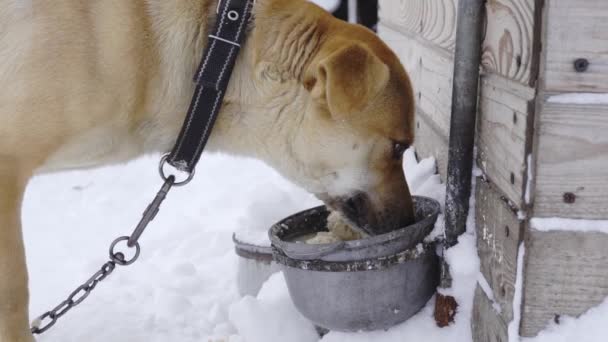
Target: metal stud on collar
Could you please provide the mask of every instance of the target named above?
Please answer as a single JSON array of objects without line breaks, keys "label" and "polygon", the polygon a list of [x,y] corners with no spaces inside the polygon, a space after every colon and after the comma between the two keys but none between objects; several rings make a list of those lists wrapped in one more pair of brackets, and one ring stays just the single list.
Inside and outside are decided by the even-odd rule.
[{"label": "metal stud on collar", "polygon": [[234,21],[238,20],[239,16],[239,13],[237,11],[233,10],[232,10],[228,12],[228,19],[232,20],[230,21]]},{"label": "metal stud on collar", "polygon": [[[218,0],[217,6],[216,9],[216,14],[219,14],[219,9],[220,11],[221,4],[223,0]],[[253,5],[255,5],[257,0],[253,0]],[[238,12],[237,14],[237,18],[238,20]],[[231,19],[231,20],[235,20],[237,19]]]}]

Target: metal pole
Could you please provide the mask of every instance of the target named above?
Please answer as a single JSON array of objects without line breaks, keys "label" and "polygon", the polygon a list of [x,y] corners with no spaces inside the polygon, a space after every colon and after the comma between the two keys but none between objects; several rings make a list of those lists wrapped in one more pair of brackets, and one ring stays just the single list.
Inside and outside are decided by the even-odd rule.
[{"label": "metal pole", "polygon": [[484,0],[460,0],[458,6],[458,21],[456,37],[454,74],[448,162],[446,203],[445,208],[445,232],[447,246],[456,245],[458,236],[465,232],[471,192],[471,182],[476,118],[478,97],[478,85],[481,54],[483,11]]},{"label": "metal pole", "polygon": [[[484,0],[459,0],[458,9],[458,20],[454,61],[454,67],[451,117],[445,211],[445,232],[444,257],[446,249],[456,244],[458,236],[465,232],[471,192],[471,182],[478,95],[479,72],[481,56],[481,44]],[[458,304],[454,297],[437,293],[434,316],[438,327],[447,327],[454,319]],[[439,288],[450,288],[452,281],[449,266],[442,256]]]},{"label": "metal pole", "polygon": [[348,0],[348,21],[351,23],[357,23],[358,21],[358,7],[357,0]]}]

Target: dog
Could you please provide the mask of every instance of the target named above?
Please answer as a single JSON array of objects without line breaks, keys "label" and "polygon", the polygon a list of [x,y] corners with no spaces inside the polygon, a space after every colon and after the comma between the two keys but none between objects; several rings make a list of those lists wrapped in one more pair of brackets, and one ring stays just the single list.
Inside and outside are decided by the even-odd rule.
[{"label": "dog", "polygon": [[[207,41],[211,23],[215,21],[217,0],[55,0],[0,0],[0,190],[0,342],[34,341],[28,326],[28,281],[20,221],[21,200],[28,181],[34,174],[124,162],[146,153],[167,152],[176,140],[194,89],[192,79]],[[370,234],[376,234],[413,222],[413,205],[402,167],[402,152],[413,143],[414,98],[410,79],[395,54],[372,32],[363,27],[338,20],[314,4],[301,0],[256,0],[247,40],[241,51],[207,150],[258,158],[275,168],[284,176],[321,199],[347,223]]]}]

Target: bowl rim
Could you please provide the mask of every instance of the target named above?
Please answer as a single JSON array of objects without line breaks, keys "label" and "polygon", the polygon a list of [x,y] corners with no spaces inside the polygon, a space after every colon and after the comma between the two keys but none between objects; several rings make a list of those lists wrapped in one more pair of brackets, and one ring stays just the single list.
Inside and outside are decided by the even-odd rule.
[{"label": "bowl rim", "polygon": [[270,255],[272,254],[272,246],[266,246],[258,245],[243,241],[239,239],[236,233],[232,233],[232,238],[237,254],[239,251],[243,251],[249,254]]},{"label": "bowl rim", "polygon": [[389,256],[370,258],[362,260],[342,261],[328,261],[319,259],[311,260],[298,259],[290,257],[275,247],[272,248],[273,252],[273,260],[277,263],[284,266],[297,269],[309,271],[334,272],[350,272],[373,271],[383,270],[399,264],[407,262],[435,256],[437,258],[436,249],[437,242],[432,241],[430,242],[422,242],[411,248],[399,252]]},{"label": "bowl rim", "polygon": [[[327,207],[323,205],[307,209],[291,215],[272,225],[268,233],[273,249],[286,250],[291,246],[298,245],[298,249],[305,251],[310,251],[310,254],[320,258],[327,255],[342,249],[351,251],[368,248],[377,245],[381,245],[398,239],[409,233],[409,230],[414,229],[431,224],[434,224],[441,210],[441,205],[437,200],[424,196],[412,196],[413,203],[424,201],[433,206],[433,212],[429,215],[411,225],[394,230],[390,232],[357,240],[336,242],[324,244],[319,244],[311,245],[283,240],[278,237],[278,233],[282,228],[284,222],[304,214],[317,210],[327,211]],[[302,259],[307,260],[311,260],[304,254],[302,254]],[[295,258],[292,254],[289,258]]]}]

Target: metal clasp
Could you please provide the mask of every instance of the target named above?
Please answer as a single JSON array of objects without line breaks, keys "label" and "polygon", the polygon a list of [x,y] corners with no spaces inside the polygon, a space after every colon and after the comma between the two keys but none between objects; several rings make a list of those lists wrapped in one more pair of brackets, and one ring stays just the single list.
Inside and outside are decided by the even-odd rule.
[{"label": "metal clasp", "polygon": [[175,176],[171,175],[165,181],[163,185],[152,202],[148,206],[144,212],[140,221],[136,227],[131,235],[128,239],[127,245],[129,248],[136,246],[139,250],[138,241],[144,231],[150,223],[152,221],[153,221],[159,211],[159,209],[173,185],[175,185]]}]

